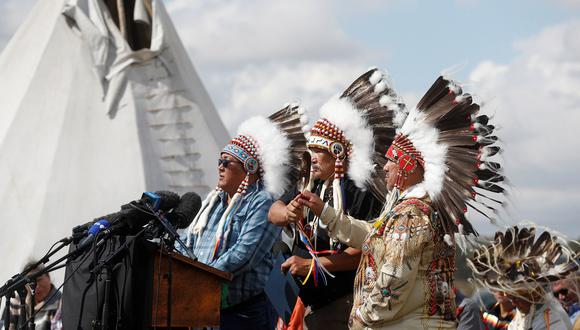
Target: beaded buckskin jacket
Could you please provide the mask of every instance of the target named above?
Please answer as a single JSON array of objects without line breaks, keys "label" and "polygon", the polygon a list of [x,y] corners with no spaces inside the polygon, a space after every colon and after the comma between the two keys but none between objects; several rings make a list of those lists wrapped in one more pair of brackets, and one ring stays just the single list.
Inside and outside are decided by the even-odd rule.
[{"label": "beaded buckskin jacket", "polygon": [[452,289],[455,269],[455,245],[448,239],[444,240],[442,224],[432,210],[431,201],[421,186],[418,185],[409,189],[394,202],[391,211],[385,212],[372,224],[337,212],[326,204],[320,218],[328,227],[329,234],[350,246],[363,250],[354,285],[354,303],[349,322],[350,329],[443,329],[456,327],[454,294]]}]

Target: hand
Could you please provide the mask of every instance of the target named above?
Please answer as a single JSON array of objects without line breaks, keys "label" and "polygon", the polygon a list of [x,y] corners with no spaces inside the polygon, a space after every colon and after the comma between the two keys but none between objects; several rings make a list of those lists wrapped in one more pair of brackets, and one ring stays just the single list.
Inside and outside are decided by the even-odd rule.
[{"label": "hand", "polygon": [[357,308],[353,314],[351,314],[349,321],[349,329],[353,330],[360,329],[366,329],[365,325],[366,325],[362,319],[362,317],[359,308]]},{"label": "hand", "polygon": [[292,256],[286,260],[281,266],[281,271],[285,273],[288,269],[292,275],[297,276],[301,276],[303,277],[307,275],[309,270],[312,259],[306,259],[296,256]]},{"label": "hand", "polygon": [[287,223],[289,222],[296,223],[300,221],[302,219],[303,215],[303,206],[299,201],[300,195],[297,195],[286,207],[286,219]]},{"label": "hand", "polygon": [[317,195],[309,191],[306,190],[299,195],[298,194],[299,201],[301,204],[309,208],[315,215],[320,217],[321,214],[324,208],[324,203],[321,198]]}]

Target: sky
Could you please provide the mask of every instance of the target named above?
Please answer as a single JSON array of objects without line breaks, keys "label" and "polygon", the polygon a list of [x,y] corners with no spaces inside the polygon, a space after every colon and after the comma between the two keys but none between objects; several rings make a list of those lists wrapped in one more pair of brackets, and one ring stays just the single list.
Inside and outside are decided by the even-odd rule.
[{"label": "sky", "polygon": [[[464,90],[474,94],[482,105],[482,112],[492,115],[505,150],[502,156],[510,183],[509,212],[501,217],[501,223],[529,221],[558,230],[572,237],[580,237],[580,146],[577,135],[580,118],[580,0],[437,0],[363,0],[359,1],[301,0],[288,1],[244,0],[209,1],[165,0],[165,4],[195,67],[231,134],[243,119],[256,114],[269,114],[288,102],[299,102],[308,109],[312,122],[324,101],[340,92],[369,67],[377,67],[388,71],[395,88],[404,98],[409,107],[413,106],[439,74],[444,73],[463,83]],[[0,52],[35,3],[30,0],[0,0]],[[495,229],[480,219],[473,220],[482,233],[490,233]]]}]

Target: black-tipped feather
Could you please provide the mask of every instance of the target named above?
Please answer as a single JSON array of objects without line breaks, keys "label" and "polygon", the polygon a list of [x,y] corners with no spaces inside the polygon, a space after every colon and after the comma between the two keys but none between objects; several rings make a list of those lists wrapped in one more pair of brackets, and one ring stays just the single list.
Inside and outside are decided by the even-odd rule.
[{"label": "black-tipped feather", "polygon": [[[443,77],[439,77],[420,100],[416,108],[421,114],[421,120],[436,127],[439,131],[437,143],[447,146],[445,165],[446,169],[446,177],[443,188],[439,197],[434,199],[434,206],[449,229],[457,232],[457,222],[461,223],[466,233],[475,233],[473,227],[464,216],[463,211],[468,206],[492,221],[498,207],[503,205],[500,195],[505,195],[505,188],[497,184],[504,181],[503,175],[499,174],[501,167],[500,162],[488,159],[502,150],[496,145],[498,138],[494,134],[495,126],[490,123],[490,118],[485,115],[478,115],[480,108],[479,104],[474,103],[471,95],[464,93],[459,85]],[[486,194],[478,193],[483,199],[474,200],[474,195],[477,189]]]},{"label": "black-tipped feather", "polygon": [[[384,173],[382,168],[386,163],[385,153],[395,137],[397,127],[394,123],[394,119],[397,111],[402,111],[406,113],[404,106],[399,100],[399,98],[391,86],[386,75],[377,69],[372,69],[359,77],[342,93],[341,98],[347,98],[361,114],[373,131],[375,151],[372,157],[372,161],[376,166],[369,188],[373,195],[379,200],[384,201],[386,194],[386,188],[384,184]],[[393,110],[388,107],[380,104],[383,97],[390,99],[392,103],[401,105],[402,109]],[[379,84],[386,84],[386,88],[381,91],[377,91],[376,86]],[[374,76],[376,81],[369,80]]]},{"label": "black-tipped feather", "polygon": [[508,292],[513,295],[522,295],[526,298],[526,293],[544,289],[537,283],[548,283],[564,278],[572,271],[577,270],[576,256],[567,245],[560,244],[556,237],[545,230],[534,243],[535,233],[535,228],[519,228],[515,226],[504,232],[497,232],[493,242],[487,246],[482,247],[475,251],[473,255],[469,260],[468,265],[474,272],[474,277],[481,285]]}]

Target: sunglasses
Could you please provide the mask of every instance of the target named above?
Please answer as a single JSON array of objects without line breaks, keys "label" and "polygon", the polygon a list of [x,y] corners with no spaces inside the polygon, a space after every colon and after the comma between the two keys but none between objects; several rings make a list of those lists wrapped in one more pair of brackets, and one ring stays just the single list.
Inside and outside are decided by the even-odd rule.
[{"label": "sunglasses", "polygon": [[556,291],[553,291],[553,295],[557,298],[561,295],[567,296],[566,295],[568,294],[569,290],[570,289],[564,288],[561,289]]},{"label": "sunglasses", "polygon": [[233,163],[237,163],[241,164],[241,162],[235,161],[229,159],[225,159],[219,158],[218,161],[218,167],[221,166],[225,167],[223,168],[228,168],[229,165]]}]

